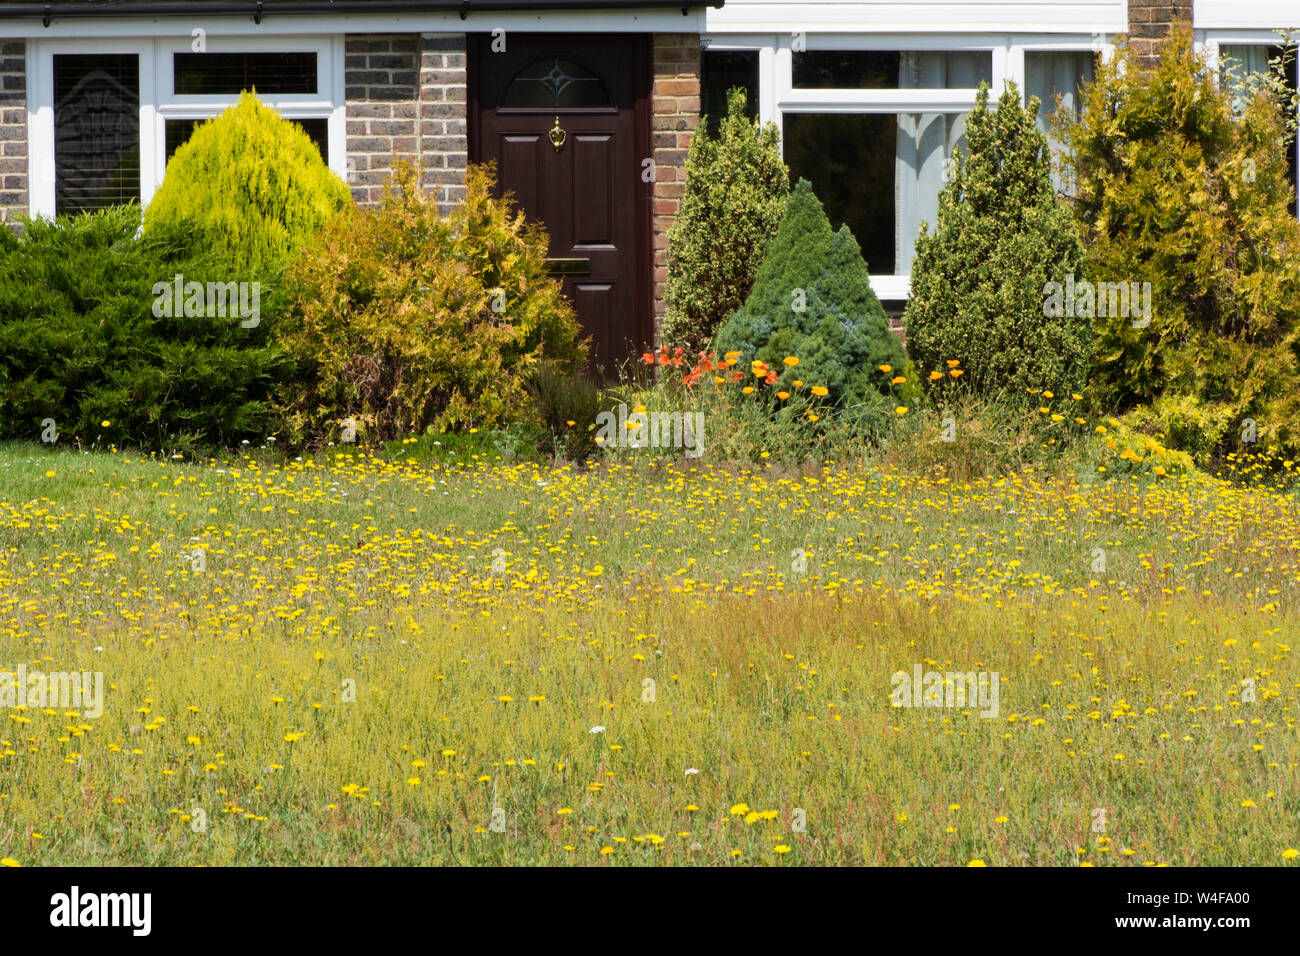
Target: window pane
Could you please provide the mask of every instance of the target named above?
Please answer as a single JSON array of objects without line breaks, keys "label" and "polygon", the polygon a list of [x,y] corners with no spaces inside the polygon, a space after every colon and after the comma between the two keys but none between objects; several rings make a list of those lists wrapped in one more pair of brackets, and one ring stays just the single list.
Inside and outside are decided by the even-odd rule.
[{"label": "window pane", "polygon": [[547,56],[524,67],[511,82],[504,96],[503,105],[507,107],[581,108],[607,106],[610,101],[599,78],[575,61]]},{"label": "window pane", "polygon": [[1222,45],[1219,53],[1230,61],[1225,64],[1224,74],[1239,81],[1251,74],[1266,74],[1269,69],[1269,60],[1282,55],[1283,51],[1281,46],[1245,45]]},{"label": "window pane", "polygon": [[758,51],[712,51],[704,50],[702,54],[701,81],[701,113],[710,130],[715,132],[727,111],[727,92],[738,86],[746,91],[747,112],[751,119],[758,116]]},{"label": "window pane", "polygon": [[278,94],[317,94],[317,55],[313,52],[289,53],[175,53],[173,62],[174,89],[177,94],[237,94],[249,89],[263,95]]},{"label": "window pane", "polygon": [[139,82],[138,59],[135,54],[56,55],[53,59],[55,181],[56,216],[140,200],[140,169]]},{"label": "window pane", "polygon": [[1049,131],[1049,118],[1057,109],[1057,97],[1060,96],[1060,107],[1068,111],[1069,115],[1077,117],[1081,109],[1080,89],[1093,81],[1095,72],[1095,53],[1089,52],[1026,51],[1025,56],[1026,82],[1026,98],[1036,95],[1040,98],[1039,125],[1044,132]]},{"label": "window pane", "polygon": [[923,220],[932,231],[937,215],[938,197],[953,150],[964,147],[964,114],[788,114],[784,116],[785,158],[794,181],[801,177],[810,180],[835,229],[846,223],[857,239],[872,275],[904,275],[910,273],[916,236]]},{"label": "window pane", "polygon": [[[1081,88],[1094,80],[1096,55],[1086,51],[1025,51],[1025,100],[1037,95],[1041,101],[1036,124],[1047,137],[1052,154],[1062,154],[1066,146],[1052,135],[1051,121],[1058,108],[1070,119],[1078,119],[1082,108]],[[1061,178],[1054,159],[1052,173],[1053,185],[1059,191],[1067,191],[1067,186]]]},{"label": "window pane", "polygon": [[991,83],[991,53],[987,51],[963,52],[935,51],[807,51],[793,53],[793,86],[797,89],[951,89],[976,88],[982,82]]},{"label": "window pane", "polygon": [[[1225,78],[1234,85],[1241,84],[1250,74],[1267,74],[1270,69],[1269,60],[1284,57],[1292,92],[1300,87],[1300,62],[1295,46],[1285,50],[1282,46],[1244,45],[1221,45],[1220,55],[1229,59],[1224,68]],[[1300,141],[1293,138],[1287,147],[1287,159],[1291,174],[1291,181],[1300,190]],[[1243,109],[1245,104],[1238,99],[1237,108]]]},{"label": "window pane", "polygon": [[[169,163],[176,150],[188,140],[197,126],[206,121],[199,119],[170,119],[165,121],[165,140],[166,158]],[[324,161],[328,164],[328,121],[325,117],[293,120],[302,127],[318,148]]]}]

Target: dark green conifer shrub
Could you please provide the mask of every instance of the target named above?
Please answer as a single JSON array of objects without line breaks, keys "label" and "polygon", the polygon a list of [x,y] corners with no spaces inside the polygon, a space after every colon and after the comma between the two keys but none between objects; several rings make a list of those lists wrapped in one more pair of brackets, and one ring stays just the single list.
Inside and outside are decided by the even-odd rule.
[{"label": "dark green conifer shrub", "polygon": [[[792,192],[776,235],[759,269],[751,293],[743,305],[726,321],[716,337],[719,352],[739,351],[738,367],[745,371],[756,360],[779,372],[779,389],[826,387],[827,403],[841,406],[882,426],[893,403],[889,374],[879,368],[888,365],[896,375],[904,365],[904,353],[871,286],[868,271],[857,242],[846,225],[835,233],[809,182],[801,179]],[[784,364],[787,357],[799,359],[795,366]]]},{"label": "dark green conifer shrub", "polygon": [[[230,279],[204,250],[193,249],[190,236],[161,229],[139,240],[140,207],[128,205],[57,220],[24,220],[22,234],[15,238],[0,228],[0,418],[0,438],[39,441],[45,420],[52,420],[61,443],[132,445],[151,450],[237,445],[244,440],[261,444],[272,426],[268,394],[287,369],[286,356],[268,342],[268,321],[243,320],[241,315],[187,314],[185,308],[159,309],[159,286],[171,286],[176,275],[205,283]],[[272,292],[261,299],[259,316],[274,309]]]},{"label": "dark green conifer shrub", "polygon": [[1023,108],[1013,85],[1000,97],[995,111],[988,108],[988,87],[982,87],[964,127],[969,151],[954,156],[954,174],[941,190],[935,232],[918,237],[911,278],[911,296],[904,314],[908,353],[930,390],[954,388],[948,362],[960,362],[962,388],[1027,410],[1041,404],[1035,393],[1045,389],[1064,395],[1081,391],[1087,378],[1092,342],[1091,320],[1063,307],[1059,316],[1047,301],[1049,282],[1064,286],[1072,277],[1081,279],[1081,246],[1069,209],[1056,201],[1051,179],[1051,159],[1046,138],[1036,126],[1037,97]]},{"label": "dark green conifer shrub", "polygon": [[757,269],[780,222],[789,190],[788,170],[780,158],[779,133],[773,122],[761,128],[747,116],[745,92],[735,88],[728,95],[728,113],[715,137],[702,127],[693,137],[686,165],[685,194],[669,235],[666,310],[660,337],[667,344],[698,350],[706,347],[722,322],[743,303],[752,286]]}]

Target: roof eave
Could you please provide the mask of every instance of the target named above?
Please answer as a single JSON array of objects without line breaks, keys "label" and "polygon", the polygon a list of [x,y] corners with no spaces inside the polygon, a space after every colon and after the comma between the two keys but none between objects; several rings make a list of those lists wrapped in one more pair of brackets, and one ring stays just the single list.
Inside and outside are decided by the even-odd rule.
[{"label": "roof eave", "polygon": [[692,8],[710,7],[721,8],[726,0],[557,0],[539,3],[526,0],[315,0],[193,0],[189,3],[178,0],[125,0],[113,3],[0,3],[0,19],[40,19],[47,28],[53,19],[91,19],[130,16],[148,17],[205,15],[210,16],[247,15],[259,24],[268,16],[450,13],[457,12],[463,20],[475,13],[538,11],[656,10],[679,7],[685,17]]}]

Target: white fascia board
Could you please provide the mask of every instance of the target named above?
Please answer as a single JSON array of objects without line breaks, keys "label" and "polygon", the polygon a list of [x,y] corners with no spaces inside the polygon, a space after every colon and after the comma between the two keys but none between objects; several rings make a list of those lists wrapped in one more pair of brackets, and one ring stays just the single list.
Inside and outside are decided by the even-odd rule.
[{"label": "white fascia board", "polygon": [[651,32],[674,33],[700,33],[706,20],[702,8],[691,8],[685,16],[678,8],[665,9],[590,12],[576,11],[472,13],[463,21],[457,13],[334,15],[285,15],[265,14],[261,24],[255,24],[249,16],[178,16],[153,18],[121,15],[115,17],[85,18],[60,18],[55,7],[50,27],[43,27],[40,19],[20,20],[0,20],[0,38],[48,39],[98,37],[164,37],[189,36],[193,29],[202,27],[210,38],[222,36],[375,33],[425,33],[440,34],[489,33],[495,29],[532,33]]},{"label": "white fascia board", "polygon": [[[943,51],[978,50],[992,50],[996,62],[999,52],[1012,48],[1069,51],[1098,48],[1105,43],[1113,42],[1115,32],[1096,30],[1076,33],[980,33],[919,35],[896,32],[811,34],[804,36],[805,48],[811,50],[939,50]],[[703,35],[702,43],[709,51],[751,50],[777,46],[790,46],[791,34],[723,33]]]},{"label": "white fascia board", "polygon": [[[1221,45],[1226,44],[1257,44],[1276,45],[1280,43],[1278,31],[1289,28],[1282,26],[1265,28],[1216,28],[1196,31],[1197,37],[1207,44]],[[1294,33],[1300,33],[1300,25],[1292,24],[1289,29]]]},{"label": "white fascia board", "polygon": [[1292,0],[1211,0],[1194,0],[1193,13],[1195,26],[1199,29],[1217,30],[1226,29],[1252,29],[1270,31],[1277,29],[1300,27],[1300,3]]},{"label": "white fascia board", "polygon": [[1120,32],[1127,28],[1125,0],[1064,0],[1055,3],[1042,0],[829,0],[825,2],[790,2],[786,0],[729,0],[721,9],[707,8],[704,12],[708,35],[731,33],[871,33],[888,32],[911,35],[934,33],[1069,33]]}]

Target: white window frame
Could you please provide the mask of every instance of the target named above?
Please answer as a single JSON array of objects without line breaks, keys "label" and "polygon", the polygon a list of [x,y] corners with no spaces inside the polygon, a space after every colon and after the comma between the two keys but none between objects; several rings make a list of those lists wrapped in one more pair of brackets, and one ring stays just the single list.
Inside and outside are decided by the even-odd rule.
[{"label": "white window frame", "polygon": [[[100,37],[80,39],[36,39],[29,41],[27,75],[29,94],[28,119],[29,125],[30,215],[51,218],[55,216],[53,58],[59,54],[130,53],[139,56],[140,204],[147,207],[165,174],[165,124],[168,119],[207,119],[218,115],[237,100],[239,94],[179,95],[174,92],[173,54],[194,52],[190,35],[160,37]],[[341,177],[347,177],[344,66],[344,39],[342,35],[296,35],[250,36],[209,34],[206,38],[206,53],[283,52],[316,52],[318,90],[313,94],[259,95],[263,102],[290,119],[327,119],[329,167]]]},{"label": "white window frame", "polygon": [[140,180],[142,205],[152,196],[156,187],[147,158],[161,147],[155,140],[154,46],[152,42],[120,38],[95,38],[80,40],[29,40],[28,45],[27,79],[29,94],[28,110],[29,148],[29,194],[30,216],[52,218],[55,214],[55,182],[53,62],[56,55],[83,54],[136,54],[139,66],[139,90]]},{"label": "white window frame", "polygon": [[[793,88],[793,56],[796,34],[780,34],[704,34],[708,51],[757,50],[759,55],[758,116],[761,123],[774,122],[783,130],[785,113],[966,113],[975,107],[976,89],[910,90],[826,89],[810,90]],[[1023,100],[1025,88],[1024,51],[1097,51],[1107,60],[1114,54],[1111,34],[922,34],[886,33],[811,33],[797,35],[806,50],[914,50],[991,53],[991,98],[999,95],[1009,81],[1015,82]],[[910,275],[873,275],[871,285],[881,300],[904,301],[910,297]]]}]

